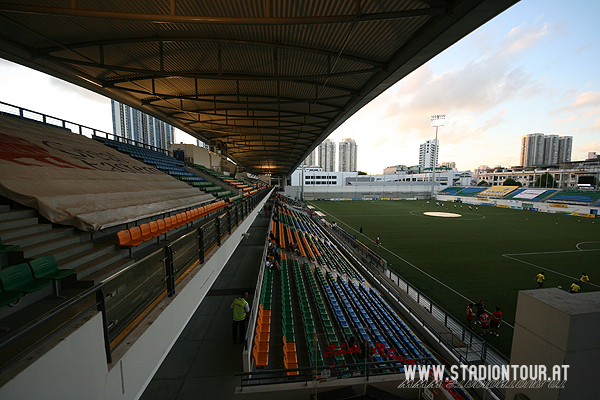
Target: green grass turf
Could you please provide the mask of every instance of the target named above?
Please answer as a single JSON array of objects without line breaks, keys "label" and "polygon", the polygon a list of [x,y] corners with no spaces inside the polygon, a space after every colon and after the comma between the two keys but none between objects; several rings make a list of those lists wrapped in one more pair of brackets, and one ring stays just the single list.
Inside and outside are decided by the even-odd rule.
[{"label": "green grass turf", "polygon": [[[446,207],[438,209],[434,204],[428,205],[422,201],[312,201],[312,205],[327,214],[327,219],[338,224],[391,263],[391,268],[462,322],[465,318],[466,304],[483,300],[490,312],[500,307],[504,315],[504,321],[514,327],[518,290],[536,289],[535,277],[541,270],[545,272],[546,280],[544,287],[561,287],[566,290],[585,272],[591,277],[583,291],[600,291],[600,220],[555,214],[482,206],[471,212],[466,204],[454,209],[454,203],[444,203]],[[499,337],[488,336],[485,340],[509,358],[513,329],[502,323]],[[447,218],[424,216],[425,211],[455,212],[463,216],[459,218]],[[380,235],[381,247],[375,247],[375,237]],[[593,251],[577,251],[578,243],[581,249]],[[363,235],[359,234],[359,227],[363,227]]]}]

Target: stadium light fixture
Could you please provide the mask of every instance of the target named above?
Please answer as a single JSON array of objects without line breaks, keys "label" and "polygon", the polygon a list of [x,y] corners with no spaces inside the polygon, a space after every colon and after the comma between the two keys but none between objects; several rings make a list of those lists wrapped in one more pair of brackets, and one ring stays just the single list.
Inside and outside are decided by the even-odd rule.
[{"label": "stadium light fixture", "polygon": [[446,119],[446,114],[437,114],[431,116],[431,127],[435,127],[436,131],[434,145],[435,143],[435,154],[433,162],[432,171],[432,187],[431,198],[433,201],[434,197],[435,173],[436,165],[435,165],[438,158],[439,153],[438,136],[438,129],[440,126],[444,126]]}]

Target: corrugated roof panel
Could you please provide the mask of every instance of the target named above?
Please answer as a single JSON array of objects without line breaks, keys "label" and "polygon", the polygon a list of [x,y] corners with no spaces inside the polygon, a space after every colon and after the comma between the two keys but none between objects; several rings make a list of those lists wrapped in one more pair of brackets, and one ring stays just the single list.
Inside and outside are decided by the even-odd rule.
[{"label": "corrugated roof panel", "polygon": [[209,42],[177,41],[169,41],[164,43],[163,47],[164,57],[164,69],[167,71],[176,71],[194,73],[218,73],[218,44]]}]

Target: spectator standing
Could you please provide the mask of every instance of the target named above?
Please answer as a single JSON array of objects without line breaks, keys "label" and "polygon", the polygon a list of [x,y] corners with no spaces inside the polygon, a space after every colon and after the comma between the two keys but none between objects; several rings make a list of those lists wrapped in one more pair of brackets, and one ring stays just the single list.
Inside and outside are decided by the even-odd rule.
[{"label": "spectator standing", "polygon": [[379,246],[380,242],[380,238],[378,235],[376,238],[376,246]]},{"label": "spectator standing", "polygon": [[501,312],[499,307],[496,307],[496,311],[493,312],[491,323],[491,327],[494,331],[493,336],[494,334],[497,338],[499,336],[498,332],[502,319],[503,314]]},{"label": "spectator standing", "polygon": [[473,309],[474,305],[471,303],[469,304],[468,304],[466,312],[467,326],[469,328],[472,330],[474,329],[472,325],[474,315]]},{"label": "spectator standing", "polygon": [[485,314],[485,311],[486,307],[482,300],[480,300],[480,302],[476,304],[477,310],[476,315],[477,313],[477,322],[478,320],[481,324],[481,315]]},{"label": "spectator standing", "polygon": [[239,343],[245,342],[245,333],[246,329],[245,325],[246,318],[250,311],[248,302],[246,300],[248,297],[248,292],[243,292],[239,298],[235,298],[231,306],[233,312],[233,316],[232,335],[234,344],[238,342],[238,331],[239,333]]},{"label": "spectator standing", "polygon": [[489,335],[489,330],[490,318],[488,314],[484,313],[479,316],[479,320],[482,328],[482,336],[485,336]]}]

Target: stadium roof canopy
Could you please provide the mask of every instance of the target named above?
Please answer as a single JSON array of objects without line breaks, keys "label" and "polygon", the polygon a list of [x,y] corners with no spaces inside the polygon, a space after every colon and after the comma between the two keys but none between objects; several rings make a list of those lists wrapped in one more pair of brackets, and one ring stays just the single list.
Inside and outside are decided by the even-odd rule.
[{"label": "stadium roof canopy", "polygon": [[285,175],[293,171],[316,146],[354,113],[389,87],[469,33],[517,2],[519,0],[224,0],[44,0],[10,1],[0,2],[0,56],[87,88],[151,114],[200,139],[214,145],[249,172]]}]

